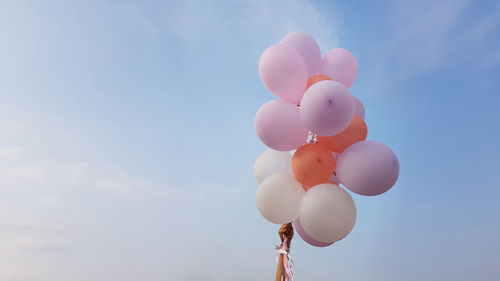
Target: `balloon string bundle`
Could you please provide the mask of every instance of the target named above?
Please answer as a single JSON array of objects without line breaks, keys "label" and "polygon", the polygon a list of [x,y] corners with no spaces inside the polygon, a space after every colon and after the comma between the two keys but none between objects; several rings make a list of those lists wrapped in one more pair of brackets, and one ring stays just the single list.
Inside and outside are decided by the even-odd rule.
[{"label": "balloon string bundle", "polygon": [[317,141],[317,137],[318,137],[317,135],[313,133],[309,133],[308,137],[304,144],[316,143]]},{"label": "balloon string bundle", "polygon": [[276,275],[276,281],[293,281],[293,274],[291,269],[290,258],[290,244],[294,233],[292,223],[282,225],[278,232],[281,240],[281,245],[276,247],[279,255],[278,259],[278,263]]}]

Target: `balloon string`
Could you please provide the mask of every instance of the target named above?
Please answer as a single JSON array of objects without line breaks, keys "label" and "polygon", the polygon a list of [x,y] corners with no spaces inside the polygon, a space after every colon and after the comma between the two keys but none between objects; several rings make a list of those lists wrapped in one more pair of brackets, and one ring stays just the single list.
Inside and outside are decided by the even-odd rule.
[{"label": "balloon string", "polygon": [[317,137],[319,137],[315,134],[310,132],[308,137],[308,141],[305,142],[308,143],[316,143],[317,141]]},{"label": "balloon string", "polygon": [[315,134],[311,132],[309,132],[308,136],[305,142],[305,144],[316,143],[317,141],[317,137],[319,137]]},{"label": "balloon string", "polygon": [[286,236],[283,242],[283,248],[286,253],[283,258],[284,276],[284,281],[293,281],[293,273],[291,269],[290,262],[290,260],[291,258],[289,253],[290,251],[288,243],[288,238],[287,240]]}]

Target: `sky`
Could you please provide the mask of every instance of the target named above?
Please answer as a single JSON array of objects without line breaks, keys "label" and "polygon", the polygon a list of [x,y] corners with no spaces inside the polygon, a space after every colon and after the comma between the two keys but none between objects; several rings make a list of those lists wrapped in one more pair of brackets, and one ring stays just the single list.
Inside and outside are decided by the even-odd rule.
[{"label": "sky", "polygon": [[374,198],[352,194],[359,215],[350,236],[328,248],[314,248],[296,237],[292,243],[295,280],[383,281],[416,280],[497,280],[500,275],[500,186],[498,182],[500,81],[500,4],[496,1],[443,0],[365,1],[246,0],[196,1],[55,1],[0,0],[0,281],[108,280],[231,281],[270,280],[274,278],[278,226],[263,220],[255,205],[256,183],[252,173],[255,158],[266,149],[254,132],[254,116],[261,104],[277,98],[266,90],[258,75],[258,60],[261,52],[291,31],[305,31],[316,38],[323,53],[338,46],[351,50],[358,60],[359,74],[350,91],[365,104],[368,138],[388,144],[398,155],[401,167],[399,181],[390,191]]}]

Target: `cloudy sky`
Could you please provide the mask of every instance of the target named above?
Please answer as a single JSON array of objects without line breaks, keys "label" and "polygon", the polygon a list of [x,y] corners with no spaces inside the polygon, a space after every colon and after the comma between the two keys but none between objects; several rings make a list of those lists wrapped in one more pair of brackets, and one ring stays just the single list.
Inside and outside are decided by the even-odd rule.
[{"label": "cloudy sky", "polygon": [[314,248],[297,238],[291,246],[297,280],[399,280],[473,280],[494,281],[500,274],[500,220],[498,166],[500,62],[500,6],[497,1],[441,0],[376,1],[234,0],[212,1],[62,1],[0,0],[0,281],[53,281],[57,280],[156,281],[227,281],[274,280],[275,252],[271,245],[278,243],[277,227],[261,218],[255,206],[254,160],[265,148],[254,133],[253,118],[260,105],[274,98],[263,86],[257,72],[259,53],[291,31],[304,31],[316,37],[323,53],[338,46],[352,50],[359,62],[359,76],[350,91],[365,103],[368,138],[381,141],[393,148],[400,158],[401,172],[397,185],[387,193],[372,199],[354,195],[359,217],[352,233],[346,239],[327,248]]}]

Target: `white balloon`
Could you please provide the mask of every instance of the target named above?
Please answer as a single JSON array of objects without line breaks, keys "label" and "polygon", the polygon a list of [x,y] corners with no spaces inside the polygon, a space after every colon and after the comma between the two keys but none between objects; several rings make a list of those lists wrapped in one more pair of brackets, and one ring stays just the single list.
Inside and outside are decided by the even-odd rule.
[{"label": "white balloon", "polygon": [[299,217],[303,229],[315,240],[326,243],[331,243],[341,240],[349,234],[354,226],[356,218],[356,208],[353,200],[348,193],[337,185],[328,183],[317,185],[307,191],[301,203]]},{"label": "white balloon", "polygon": [[365,109],[362,103],[357,97],[353,96],[354,106],[354,108],[355,114],[359,116],[363,119],[365,119]]},{"label": "white balloon", "polygon": [[302,186],[292,175],[285,173],[279,173],[271,175],[264,179],[257,190],[256,201],[258,209],[262,216],[269,221],[276,224],[285,224],[293,221],[298,217],[301,199],[304,197],[305,192]]},{"label": "white balloon", "polygon": [[254,165],[254,173],[257,183],[259,184],[267,177],[272,174],[277,173],[285,173],[292,174],[291,165],[291,160],[292,156],[289,152],[285,151],[277,151],[272,149],[268,149],[259,155]]}]

